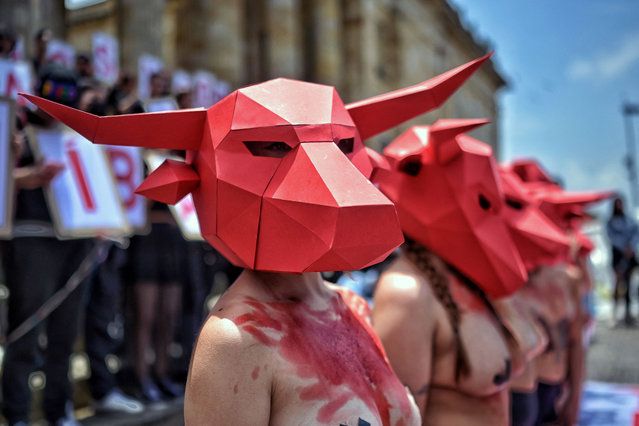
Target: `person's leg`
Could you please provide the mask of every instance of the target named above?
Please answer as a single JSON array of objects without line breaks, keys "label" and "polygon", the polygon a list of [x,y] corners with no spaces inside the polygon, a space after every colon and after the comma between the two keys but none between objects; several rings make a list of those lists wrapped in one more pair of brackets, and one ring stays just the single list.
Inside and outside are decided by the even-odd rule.
[{"label": "person's leg", "polygon": [[182,287],[176,283],[162,285],[160,289],[159,306],[159,314],[156,332],[156,359],[154,372],[161,389],[169,396],[178,396],[183,392],[170,380],[169,376],[170,362],[168,349],[173,340],[177,319],[181,309],[182,291]]},{"label": "person's leg", "polygon": [[633,267],[629,266],[624,272],[623,277],[625,292],[625,319],[626,323],[632,322],[631,305],[631,279],[632,275]]},{"label": "person's leg", "polygon": [[106,361],[108,355],[114,353],[117,343],[109,332],[109,326],[116,316],[118,311],[120,284],[119,269],[111,253],[104,263],[100,265],[96,272],[92,277],[85,317],[85,349],[90,363],[91,375],[89,382],[92,397],[97,400],[101,399],[111,391],[116,388],[117,384],[115,376],[109,369]]},{"label": "person's leg", "polygon": [[[72,389],[69,372],[69,362],[77,336],[83,299],[86,286],[82,283],[68,295],[61,305],[50,314],[47,325],[47,332],[48,340],[44,370],[47,380],[43,398],[43,409],[46,417],[51,423],[67,416],[65,410],[67,402],[72,400]],[[56,241],[56,253],[60,266],[55,277],[57,284],[56,290],[62,288],[88,254],[89,242],[85,240],[76,240],[74,241]]]},{"label": "person's leg", "polygon": [[151,380],[147,358],[147,352],[151,344],[151,339],[156,318],[156,312],[159,290],[159,286],[155,283],[146,281],[135,284],[133,288],[135,311],[134,357],[134,367],[136,376],[140,384],[142,396],[148,400],[155,401],[162,399],[160,393]]},{"label": "person's leg", "polygon": [[[47,299],[53,291],[53,281],[49,274],[51,265],[49,259],[46,238],[18,238],[3,245],[3,264],[7,285],[10,292],[8,303],[8,334],[12,332],[40,307]],[[17,340],[6,345],[3,362],[2,375],[3,412],[10,425],[20,421],[28,422],[31,398],[31,392],[28,381],[31,373],[38,367],[38,337],[41,327],[36,327]]]}]

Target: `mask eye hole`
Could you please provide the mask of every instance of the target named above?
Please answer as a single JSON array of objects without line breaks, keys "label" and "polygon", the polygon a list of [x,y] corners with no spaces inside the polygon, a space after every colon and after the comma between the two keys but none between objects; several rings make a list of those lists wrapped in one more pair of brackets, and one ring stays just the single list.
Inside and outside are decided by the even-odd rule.
[{"label": "mask eye hole", "polygon": [[251,154],[255,156],[277,158],[282,158],[293,149],[290,146],[284,142],[278,141],[244,141],[243,143],[251,153]]},{"label": "mask eye hole", "polygon": [[517,210],[522,210],[523,206],[524,205],[520,202],[516,201],[512,199],[506,199],[506,204],[510,207]]},{"label": "mask eye hole", "polygon": [[353,152],[354,146],[354,138],[347,138],[345,139],[340,139],[337,144],[338,148],[345,154],[349,154]]},{"label": "mask eye hole", "polygon": [[422,163],[418,161],[408,161],[401,165],[401,171],[411,176],[417,176],[419,173],[421,169],[422,165]]},{"label": "mask eye hole", "polygon": [[491,204],[489,200],[482,194],[479,194],[478,200],[479,202],[479,204],[482,209],[487,211],[488,210],[491,208]]}]

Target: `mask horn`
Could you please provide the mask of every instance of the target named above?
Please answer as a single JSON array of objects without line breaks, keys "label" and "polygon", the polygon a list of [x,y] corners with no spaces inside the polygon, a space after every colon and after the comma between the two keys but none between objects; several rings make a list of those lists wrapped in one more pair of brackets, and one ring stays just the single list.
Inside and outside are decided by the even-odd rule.
[{"label": "mask horn", "polygon": [[384,94],[346,105],[346,107],[359,131],[361,138],[366,139],[397,126],[417,116],[432,110],[443,104],[492,54],[491,53],[417,85]]},{"label": "mask horn", "polygon": [[149,148],[179,149],[186,150],[198,150],[202,139],[206,118],[206,109],[196,109],[100,117],[35,96],[21,93],[19,94],[52,116],[73,129],[92,142],[99,144],[134,146]]},{"label": "mask horn", "polygon": [[490,122],[490,120],[480,119],[440,119],[433,124],[430,128],[429,135],[439,163],[444,164],[453,159],[461,153],[461,148],[455,138],[460,134],[465,133]]}]

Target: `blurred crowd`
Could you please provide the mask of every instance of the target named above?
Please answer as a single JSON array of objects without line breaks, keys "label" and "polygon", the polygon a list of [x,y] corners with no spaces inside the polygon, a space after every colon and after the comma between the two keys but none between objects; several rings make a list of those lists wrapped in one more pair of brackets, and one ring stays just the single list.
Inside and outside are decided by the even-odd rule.
[{"label": "blurred crowd", "polygon": [[[30,423],[33,371],[42,371],[46,380],[42,406],[43,415],[50,424],[73,424],[73,389],[69,377],[69,359],[74,350],[85,351],[90,367],[89,389],[97,412],[140,413],[144,406],[182,397],[193,342],[206,314],[206,299],[222,291],[239,272],[205,242],[185,240],[173,216],[163,203],[148,203],[148,229],[139,235],[114,242],[98,238],[57,239],[44,189],[62,170],[64,165],[35,159],[29,128],[52,128],[58,123],[41,110],[18,106],[12,139],[15,167],[13,171],[15,198],[12,238],[1,243],[2,270],[9,293],[5,337],[2,371],[2,412],[9,425]],[[110,87],[94,78],[91,54],[77,53],[74,70],[45,60],[45,52],[53,34],[46,28],[39,31],[34,39],[36,55],[30,59],[35,83],[32,94],[100,116],[145,112],[145,104],[137,95],[136,75],[123,70],[117,82]],[[151,76],[151,98],[169,99],[176,108],[191,108],[190,90],[171,91],[171,74],[165,70]],[[16,41],[12,34],[0,25],[0,59],[11,60]],[[59,308],[42,311],[42,307],[56,297],[61,299]],[[84,271],[86,278],[79,281],[75,290],[69,287],[73,277]],[[170,152],[162,155],[184,156],[184,152]]]}]

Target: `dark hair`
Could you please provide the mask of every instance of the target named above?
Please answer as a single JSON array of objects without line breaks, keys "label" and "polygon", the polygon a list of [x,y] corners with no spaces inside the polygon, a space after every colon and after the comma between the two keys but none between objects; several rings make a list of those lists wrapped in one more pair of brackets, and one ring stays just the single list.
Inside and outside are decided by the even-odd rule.
[{"label": "dark hair", "polygon": [[447,314],[455,335],[457,352],[456,355],[456,363],[455,378],[457,382],[461,377],[470,374],[470,365],[467,354],[460,336],[459,329],[461,321],[461,313],[451,294],[447,277],[436,269],[432,261],[432,259],[435,254],[425,247],[410,238],[406,237],[404,247],[406,255],[411,262],[424,274],[432,288],[438,300],[443,306]]}]

